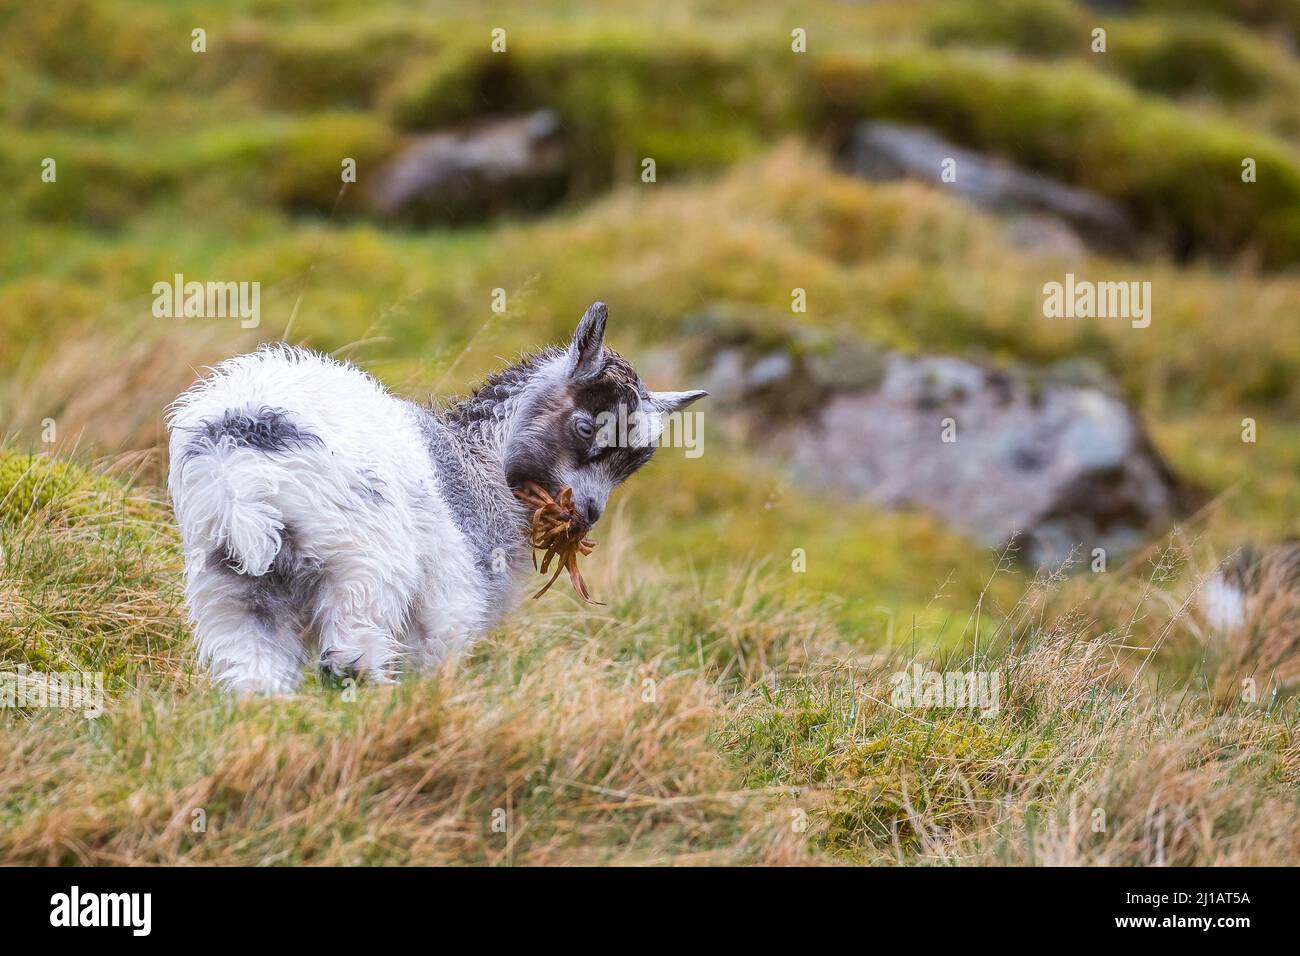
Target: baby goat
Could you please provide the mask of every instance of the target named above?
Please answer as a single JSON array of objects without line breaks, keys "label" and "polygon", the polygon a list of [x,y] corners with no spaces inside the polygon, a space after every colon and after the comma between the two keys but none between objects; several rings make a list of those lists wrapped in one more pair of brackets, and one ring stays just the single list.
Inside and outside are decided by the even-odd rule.
[{"label": "baby goat", "polygon": [[[284,693],[295,689],[312,650],[327,675],[390,679],[402,657],[421,667],[431,666],[485,632],[518,599],[522,580],[531,570],[525,511],[511,491],[533,481],[553,493],[566,484],[588,525],[599,520],[611,491],[650,459],[667,415],[685,408],[706,392],[649,392],[631,365],[603,343],[607,311],[598,301],[585,312],[567,348],[543,349],[492,376],[468,397],[438,411],[394,397],[369,374],[307,350],[275,345],[225,361],[178,398],[169,409],[170,451],[169,487],[185,550],[186,592],[200,657],[221,683],[238,692]],[[645,423],[620,445],[600,423],[612,418]]]}]

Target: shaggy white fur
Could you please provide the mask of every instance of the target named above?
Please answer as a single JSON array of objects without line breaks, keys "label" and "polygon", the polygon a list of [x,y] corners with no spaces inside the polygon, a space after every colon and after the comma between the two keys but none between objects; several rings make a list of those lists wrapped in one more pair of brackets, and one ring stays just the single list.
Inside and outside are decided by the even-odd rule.
[{"label": "shaggy white fur", "polygon": [[235,691],[275,693],[293,690],[313,649],[322,670],[335,677],[358,675],[390,680],[402,658],[422,667],[434,665],[487,629],[517,601],[530,566],[525,510],[511,491],[535,483],[553,490],[570,485],[579,514],[588,527],[599,519],[611,491],[652,457],[652,443],[599,438],[595,423],[609,416],[645,415],[657,435],[664,417],[705,395],[702,391],[651,393],[628,362],[603,345],[607,309],[595,302],[580,320],[567,349],[550,348],[524,358],[488,379],[474,394],[439,411],[394,397],[364,371],[312,352],[273,345],[219,364],[170,406],[170,489],[185,551],[186,591],[200,658],[220,681]]},{"label": "shaggy white fur", "polygon": [[[236,691],[287,692],[297,686],[309,648],[302,635],[310,626],[323,662],[381,678],[388,676],[400,651],[406,648],[423,663],[434,663],[489,623],[481,581],[470,547],[438,491],[434,463],[428,452],[420,408],[395,398],[366,373],[317,354],[287,347],[269,347],[222,363],[174,403],[167,418],[171,432],[169,485],[184,544],[188,599],[200,656],[220,681]],[[305,581],[311,581],[310,607],[295,606],[295,589],[306,599]],[[242,420],[224,429],[212,425],[230,421],[232,410]]]}]

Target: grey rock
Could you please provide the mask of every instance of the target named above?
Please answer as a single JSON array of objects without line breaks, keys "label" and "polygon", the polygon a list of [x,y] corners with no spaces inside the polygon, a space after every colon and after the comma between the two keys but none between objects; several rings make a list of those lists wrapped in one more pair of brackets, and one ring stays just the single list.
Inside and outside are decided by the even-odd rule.
[{"label": "grey rock", "polygon": [[1059,259],[1081,259],[1087,251],[1085,242],[1076,230],[1061,218],[1043,213],[1024,213],[1011,218],[1007,225],[1008,237],[1013,245],[1035,256]]},{"label": "grey rock", "polygon": [[749,385],[755,388],[765,388],[773,386],[788,379],[794,370],[794,361],[788,353],[781,351],[767,354],[754,363],[747,371],[746,378]]},{"label": "grey rock", "polygon": [[550,109],[525,115],[489,120],[424,135],[416,139],[378,172],[370,196],[372,207],[384,219],[414,223],[474,221],[507,211],[542,209],[564,197],[568,180],[568,165],[557,113]]},{"label": "grey rock", "polygon": [[[1116,252],[1130,252],[1137,246],[1138,234],[1130,218],[1116,203],[1090,190],[1074,187],[1047,176],[1019,168],[1014,164],[957,146],[927,129],[886,122],[863,122],[855,131],[843,158],[849,169],[867,178],[877,180],[906,178],[932,182],[980,207],[999,212],[1019,214],[1032,213],[1047,214],[1065,222],[1091,244]],[[955,182],[942,182],[944,159],[955,159]],[[1058,233],[1054,242],[1068,246],[1069,240]],[[1033,241],[1032,233],[1023,236],[1022,241]]]},{"label": "grey rock", "polygon": [[[1106,550],[1108,565],[1165,528],[1198,497],[1176,479],[1101,365],[1084,358],[1072,358],[1044,367],[992,368],[954,356],[909,356],[883,348],[847,332],[775,327],[773,316],[745,316],[742,311],[708,309],[693,318],[692,331],[700,340],[693,371],[710,391],[734,436],[781,461],[796,480],[850,500],[867,500],[885,509],[919,509],[935,515],[951,528],[995,548],[1014,542],[1023,561],[1038,567],[1057,567],[1073,555],[1086,568],[1096,547]],[[955,441],[944,442],[945,419],[952,419]]]},{"label": "grey rock", "polygon": [[[1168,526],[1179,508],[1179,488],[1168,468],[1153,449],[1137,417],[1119,398],[1096,386],[1027,377],[950,357],[888,355],[879,387],[832,392],[814,416],[780,429],[775,436],[763,428],[750,429],[751,440],[765,441],[788,462],[794,477],[890,509],[916,508],[935,514],[950,526],[994,548],[1015,542],[1022,558],[1032,565],[1056,567],[1072,556],[1090,562],[1093,548],[1104,548],[1110,560],[1139,545],[1147,535]],[[944,428],[950,418],[955,441],[944,441]]]},{"label": "grey rock", "polygon": [[808,374],[819,387],[827,390],[840,391],[873,387],[877,386],[884,377],[886,355],[881,350],[869,348],[855,340],[843,339],[834,341],[832,347],[809,349],[803,357]]},{"label": "grey rock", "polygon": [[779,318],[735,308],[711,306],[684,319],[686,333],[704,341],[691,374],[701,376],[716,404],[753,400],[759,392],[769,393],[779,401],[788,401],[792,393],[814,397],[819,405],[828,393],[876,386],[883,379],[885,352],[853,336],[806,328],[772,331]]},{"label": "grey rock", "polygon": [[724,403],[740,402],[744,399],[747,390],[745,360],[743,352],[735,347],[719,351],[715,356],[706,374],[706,387],[715,400]]}]

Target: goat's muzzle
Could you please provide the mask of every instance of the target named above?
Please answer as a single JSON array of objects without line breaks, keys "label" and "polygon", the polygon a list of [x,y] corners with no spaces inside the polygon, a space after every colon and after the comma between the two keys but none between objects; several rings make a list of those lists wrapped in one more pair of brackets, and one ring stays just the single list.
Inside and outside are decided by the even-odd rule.
[{"label": "goat's muzzle", "polygon": [[[514,495],[530,509],[530,521],[526,528],[529,543],[534,550],[533,557],[534,566],[543,574],[548,573],[552,561],[557,562],[554,574],[533,597],[537,599],[549,589],[563,570],[567,570],[575,591],[588,604],[601,604],[592,599],[578,568],[578,557],[590,555],[597,542],[585,537],[590,528],[590,523],[574,504],[572,489],[563,485],[553,497],[546,489],[533,482],[514,490]],[[538,568],[537,551],[544,553]]]}]

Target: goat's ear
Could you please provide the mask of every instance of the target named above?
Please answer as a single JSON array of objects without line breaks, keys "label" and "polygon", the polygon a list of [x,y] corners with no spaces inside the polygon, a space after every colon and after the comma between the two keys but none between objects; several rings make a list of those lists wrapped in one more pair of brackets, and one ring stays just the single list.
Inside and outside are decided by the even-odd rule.
[{"label": "goat's ear", "polygon": [[650,396],[652,403],[661,414],[669,414],[686,408],[699,399],[709,395],[706,390],[696,390],[652,392]]},{"label": "goat's ear", "polygon": [[607,318],[607,309],[604,303],[599,301],[594,303],[586,310],[575,331],[567,352],[569,378],[574,381],[582,381],[594,378],[602,371],[604,360],[604,348],[603,341]]}]

